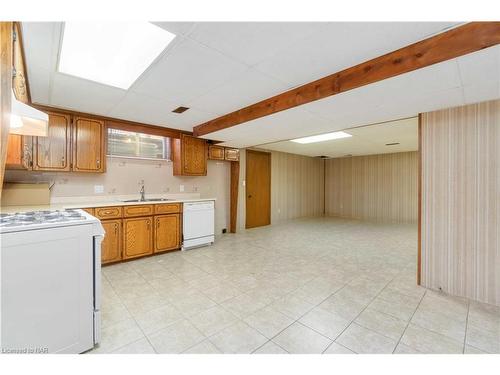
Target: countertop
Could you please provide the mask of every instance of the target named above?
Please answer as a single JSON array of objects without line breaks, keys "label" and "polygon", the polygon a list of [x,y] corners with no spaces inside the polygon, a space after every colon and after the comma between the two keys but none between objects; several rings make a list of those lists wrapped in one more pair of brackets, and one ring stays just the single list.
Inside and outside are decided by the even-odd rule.
[{"label": "countertop", "polygon": [[85,202],[63,202],[53,203],[46,205],[36,205],[14,206],[4,206],[0,207],[0,212],[5,213],[47,210],[58,210],[76,208],[89,208],[109,206],[118,206],[141,205],[158,204],[181,203],[209,201],[215,201],[215,198],[187,198],[185,199],[174,199],[153,201],[135,202],[125,202],[121,200],[113,199],[96,201],[91,203]]}]

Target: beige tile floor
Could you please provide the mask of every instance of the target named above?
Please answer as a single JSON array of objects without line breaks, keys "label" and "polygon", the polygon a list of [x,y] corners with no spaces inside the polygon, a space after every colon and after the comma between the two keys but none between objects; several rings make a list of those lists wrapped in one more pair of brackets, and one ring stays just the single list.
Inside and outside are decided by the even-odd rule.
[{"label": "beige tile floor", "polygon": [[175,252],[115,265],[103,268],[102,342],[94,353],[500,353],[500,308],[451,297],[416,286],[415,280],[416,258],[416,227],[412,225],[379,224],[328,218],[294,220],[280,225],[249,230],[233,235],[223,235],[213,246],[184,252]]}]

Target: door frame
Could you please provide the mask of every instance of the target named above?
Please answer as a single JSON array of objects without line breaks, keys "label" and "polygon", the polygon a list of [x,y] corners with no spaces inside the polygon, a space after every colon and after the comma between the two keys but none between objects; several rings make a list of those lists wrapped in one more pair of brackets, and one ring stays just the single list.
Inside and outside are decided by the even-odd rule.
[{"label": "door frame", "polygon": [[245,165],[245,179],[246,183],[245,194],[245,229],[250,229],[248,226],[248,208],[247,210],[248,202],[248,197],[247,193],[248,183],[248,162],[249,158],[248,157],[249,153],[260,154],[264,154],[268,155],[269,180],[269,187],[268,185],[269,193],[269,208],[268,221],[271,226],[271,209],[272,205],[271,182],[272,177],[271,162],[272,152],[261,151],[248,149],[246,150]]}]

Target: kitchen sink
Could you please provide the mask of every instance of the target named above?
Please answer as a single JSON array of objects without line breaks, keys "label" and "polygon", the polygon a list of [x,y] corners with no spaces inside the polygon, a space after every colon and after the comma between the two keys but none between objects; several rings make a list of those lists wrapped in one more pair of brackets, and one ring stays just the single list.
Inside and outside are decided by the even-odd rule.
[{"label": "kitchen sink", "polygon": [[138,199],[124,200],[123,202],[127,203],[136,202],[143,202],[160,201],[171,201],[175,199],[159,198],[149,198],[144,200]]}]

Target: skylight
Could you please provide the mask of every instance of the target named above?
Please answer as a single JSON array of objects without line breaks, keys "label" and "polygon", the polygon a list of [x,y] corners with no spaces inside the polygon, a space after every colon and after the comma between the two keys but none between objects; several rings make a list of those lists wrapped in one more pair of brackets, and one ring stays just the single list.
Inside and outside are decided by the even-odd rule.
[{"label": "skylight", "polygon": [[337,131],[339,132],[335,132],[318,135],[301,138],[290,140],[293,142],[304,144],[312,143],[321,142],[329,140],[345,138],[350,137],[352,137],[352,135],[342,131]]},{"label": "skylight", "polygon": [[59,61],[59,72],[90,80],[123,89],[128,89],[159,55],[175,37],[175,35],[163,29],[148,22],[65,22],[64,31]]}]

